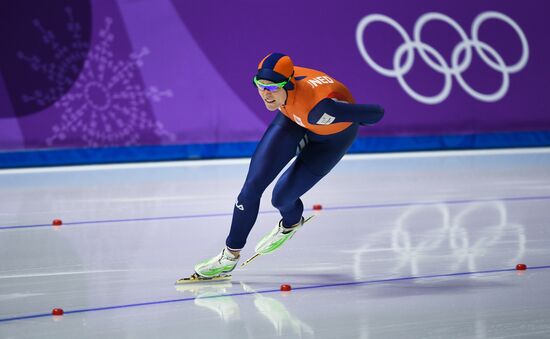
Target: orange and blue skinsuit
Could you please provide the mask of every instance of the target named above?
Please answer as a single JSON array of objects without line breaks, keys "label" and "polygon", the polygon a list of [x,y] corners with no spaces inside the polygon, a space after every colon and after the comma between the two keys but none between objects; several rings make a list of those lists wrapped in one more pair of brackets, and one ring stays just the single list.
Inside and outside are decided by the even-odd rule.
[{"label": "orange and blue skinsuit", "polygon": [[267,186],[272,182],[293,157],[297,156],[289,168],[284,172],[275,185],[272,196],[272,203],[281,213],[283,225],[289,227],[300,221],[304,208],[300,197],[324,177],[342,158],[356,137],[359,125],[376,123],[383,117],[384,111],[379,105],[356,105],[350,91],[341,83],[324,73],[307,68],[295,67],[289,57],[278,53],[272,53],[262,60],[258,68],[257,77],[275,82],[291,79],[284,88],[287,92],[287,99],[261,139],[252,157],[247,177],[235,204],[230,232],[226,241],[226,247],[235,250],[242,249],[258,215],[260,199]]},{"label": "orange and blue skinsuit", "polygon": [[356,104],[350,92],[343,84],[324,73],[311,69],[300,67],[294,67],[295,73],[295,84],[296,90],[288,91],[287,101],[280,109],[283,114],[301,126],[314,133],[321,135],[328,135],[338,133],[344,130],[354,123],[367,124],[373,124],[377,122],[383,117],[384,111],[380,105],[366,105]]}]

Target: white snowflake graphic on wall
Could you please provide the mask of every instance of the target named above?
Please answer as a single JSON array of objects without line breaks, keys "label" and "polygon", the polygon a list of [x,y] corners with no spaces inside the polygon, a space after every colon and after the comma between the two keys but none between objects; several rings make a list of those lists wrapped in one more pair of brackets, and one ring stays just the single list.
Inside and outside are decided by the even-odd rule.
[{"label": "white snowflake graphic on wall", "polygon": [[147,109],[148,99],[151,103],[160,101],[164,98],[173,96],[172,90],[160,90],[154,85],[145,90],[137,80],[139,74],[137,70],[145,64],[143,60],[150,52],[146,47],[124,59],[117,58],[111,49],[116,36],[111,32],[112,18],[106,16],[104,26],[98,33],[98,42],[94,44],[86,55],[87,44],[82,41],[80,24],[75,21],[70,8],[65,8],[68,18],[67,28],[74,40],[70,48],[61,45],[57,42],[54,33],[43,28],[37,18],[32,23],[41,31],[44,43],[54,50],[55,63],[46,63],[36,56],[28,57],[19,51],[18,57],[28,62],[32,69],[45,74],[53,86],[47,90],[37,90],[31,95],[22,95],[22,101],[40,104],[47,104],[64,92],[71,78],[67,76],[67,72],[78,72],[77,64],[85,58],[82,70],[72,88],[55,103],[54,107],[62,110],[61,120],[52,127],[53,134],[45,140],[50,147],[66,140],[79,141],[85,146],[137,145],[145,132],[150,132],[164,140],[173,141],[176,137],[166,130],[161,123],[152,119]]}]

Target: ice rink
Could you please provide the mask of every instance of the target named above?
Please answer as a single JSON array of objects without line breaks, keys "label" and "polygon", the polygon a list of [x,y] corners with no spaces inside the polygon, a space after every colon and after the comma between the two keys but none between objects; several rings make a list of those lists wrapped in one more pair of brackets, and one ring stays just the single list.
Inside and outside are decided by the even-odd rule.
[{"label": "ice rink", "polygon": [[[233,204],[246,175],[248,160],[222,160],[5,170],[0,170],[0,338],[444,338],[550,338],[550,148],[526,149],[409,153],[347,156],[328,176],[303,197],[307,215],[316,214],[280,251],[258,258],[245,268],[235,270],[232,281],[174,287],[174,280],[192,274],[194,264],[221,251],[230,225]],[[280,216],[270,203],[272,185],[263,196],[260,215],[243,252],[245,258],[253,254],[254,244],[278,222]],[[64,308],[64,316],[51,316],[52,308]],[[292,292],[280,292],[280,284],[291,284]],[[57,228],[50,224],[57,217],[65,223]],[[519,262],[529,267],[525,272],[514,269]],[[323,204],[320,212],[311,211],[313,204]]]}]

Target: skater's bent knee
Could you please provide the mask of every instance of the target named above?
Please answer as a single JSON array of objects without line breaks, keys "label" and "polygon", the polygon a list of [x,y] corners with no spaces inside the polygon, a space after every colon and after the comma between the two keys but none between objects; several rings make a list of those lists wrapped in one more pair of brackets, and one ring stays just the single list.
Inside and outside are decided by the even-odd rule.
[{"label": "skater's bent knee", "polygon": [[271,201],[272,205],[279,210],[284,210],[295,207],[296,204],[300,197],[294,192],[289,191],[284,189],[280,186],[274,188],[274,189]]},{"label": "skater's bent knee", "polygon": [[280,209],[290,202],[286,201],[288,200],[285,200],[283,194],[274,190],[271,201],[272,204],[275,208]]}]

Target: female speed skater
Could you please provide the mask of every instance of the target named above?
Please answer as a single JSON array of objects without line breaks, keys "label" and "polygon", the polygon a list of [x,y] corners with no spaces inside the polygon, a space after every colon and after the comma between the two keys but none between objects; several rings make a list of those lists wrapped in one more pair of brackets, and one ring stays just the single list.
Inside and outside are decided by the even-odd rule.
[{"label": "female speed skater", "polygon": [[356,137],[360,125],[371,125],[381,120],[385,110],[379,105],[356,104],[349,90],[341,83],[325,73],[316,70],[295,66],[289,56],[279,53],[271,53],[261,60],[253,80],[260,96],[269,111],[279,111],[265,132],[252,157],[246,179],[235,204],[230,230],[224,247],[219,254],[194,266],[195,274],[184,280],[208,280],[226,277],[236,266],[240,258],[240,253],[257,218],[261,196],[270,183],[275,179],[292,158],[297,157],[289,168],[284,172],[275,185],[272,196],[272,205],[279,210],[282,218],[271,232],[264,237],[255,247],[256,255],[271,253],[284,244],[307,220],[302,215],[305,208],[300,198],[334,168],[344,155]]}]

